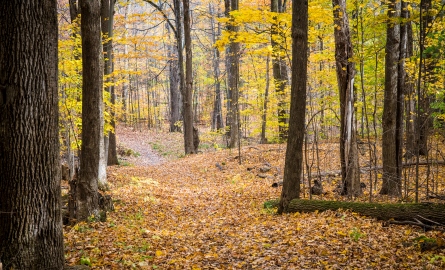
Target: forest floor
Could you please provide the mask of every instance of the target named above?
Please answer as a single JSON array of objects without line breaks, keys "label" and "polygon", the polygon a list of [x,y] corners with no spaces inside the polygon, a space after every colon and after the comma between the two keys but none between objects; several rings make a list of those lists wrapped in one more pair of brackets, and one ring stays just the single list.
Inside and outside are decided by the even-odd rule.
[{"label": "forest floor", "polygon": [[[130,156],[123,155],[120,166],[109,167],[108,178],[111,187],[109,193],[115,202],[115,211],[108,213],[107,222],[88,222],[65,227],[66,261],[70,264],[86,264],[95,269],[443,269],[445,265],[445,254],[443,250],[421,251],[422,243],[430,239],[444,240],[443,232],[425,232],[419,228],[410,226],[390,225],[346,211],[300,214],[275,215],[275,209],[264,208],[264,201],[280,197],[281,188],[271,188],[272,183],[281,180],[286,146],[276,144],[246,146],[242,148],[241,165],[237,151],[220,149],[220,141],[210,135],[201,140],[203,153],[184,157],[182,153],[182,134],[156,131],[134,131],[130,128],[121,127],[117,130],[118,142],[121,153],[132,151]],[[327,159],[332,156],[332,145],[326,144],[320,153]],[[335,162],[326,162],[326,170],[335,169]],[[327,190],[329,196],[335,196],[331,190]],[[336,178],[328,180],[334,185]]]}]

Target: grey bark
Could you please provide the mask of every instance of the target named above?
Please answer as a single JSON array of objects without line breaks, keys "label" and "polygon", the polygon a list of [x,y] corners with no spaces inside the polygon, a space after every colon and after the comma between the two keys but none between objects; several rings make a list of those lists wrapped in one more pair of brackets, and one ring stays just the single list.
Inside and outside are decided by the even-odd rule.
[{"label": "grey bark", "polygon": [[354,79],[356,71],[354,62],[351,61],[353,56],[351,37],[349,27],[349,21],[347,16],[345,0],[333,0],[334,26],[336,70],[340,100],[340,130],[341,134],[340,139],[340,155],[342,175],[342,195],[357,196],[361,194],[359,165],[357,144],[356,137],[356,126],[354,104]]},{"label": "grey bark", "polygon": [[[212,117],[212,130],[221,130],[224,126],[222,111],[221,83],[220,76],[221,74],[219,64],[220,66],[220,53],[217,47],[212,49],[213,71],[215,94],[213,110]],[[212,43],[215,44],[216,40],[220,35],[220,27],[219,23],[216,23],[214,17],[217,16],[214,5],[215,4],[209,3],[210,22]]]},{"label": "grey bark", "polygon": [[[284,141],[287,137],[288,127],[288,118],[286,108],[286,94],[285,90],[288,85],[288,79],[287,66],[285,60],[283,51],[284,51],[283,45],[278,41],[283,39],[279,23],[277,21],[277,17],[274,17],[274,21],[271,27],[271,43],[273,51],[273,73],[275,89],[278,99],[278,113],[279,135],[280,140]],[[278,13],[285,13],[285,7],[283,5],[281,0],[271,0],[271,11]]]},{"label": "grey bark", "polygon": [[267,119],[268,97],[269,98],[270,79],[269,70],[270,56],[268,55],[266,59],[266,70],[265,74],[266,84],[264,96],[262,117],[261,136],[260,143],[264,144],[267,143],[266,133]]},{"label": "grey bark", "polygon": [[305,0],[293,0],[292,5],[292,73],[290,113],[289,126],[289,136],[287,144],[282,192],[278,209],[278,213],[282,213],[288,211],[289,203],[294,199],[300,197],[300,183],[302,179],[303,144],[305,129],[306,93],[308,50],[308,2]]},{"label": "grey bark", "polygon": [[[239,106],[238,102],[239,96],[239,53],[240,47],[239,43],[235,41],[235,38],[231,38],[229,46],[227,50],[227,64],[228,72],[227,70],[228,84],[228,97],[230,101],[227,114],[227,124],[229,127],[229,139],[228,148],[234,148],[238,146],[239,136]],[[225,0],[226,14],[233,22],[233,18],[229,14],[230,11],[234,11],[238,10],[238,0]],[[238,31],[238,27],[229,22],[227,26],[227,30],[232,33],[232,36],[235,36]]]},{"label": "grey bark", "polygon": [[62,269],[64,262],[63,233],[62,229],[61,208],[60,170],[58,120],[58,55],[57,0],[42,0],[40,1],[0,1],[0,9],[2,13],[0,17],[0,178],[0,259],[3,269]]},{"label": "grey bark", "polygon": [[[416,152],[416,132],[415,125],[416,121],[415,112],[415,91],[413,82],[413,78],[408,78],[408,74],[404,71],[403,73],[404,79],[401,83],[403,85],[405,98],[405,123],[406,121],[405,130],[406,137],[405,142],[405,158],[410,158],[414,156]],[[401,49],[404,48],[401,52],[400,59],[409,58],[413,55],[413,35],[411,21],[409,21],[410,13],[408,9],[407,10],[408,2],[402,1],[401,13],[401,17],[406,20],[401,25]]]},{"label": "grey bark", "polygon": [[400,47],[400,25],[394,23],[393,19],[399,15],[396,2],[395,0],[391,0],[388,5],[388,10],[387,14],[388,18],[387,27],[387,40],[385,49],[386,53],[385,62],[385,82],[384,103],[382,123],[383,128],[382,141],[383,178],[383,183],[379,194],[385,194],[397,196],[401,196],[401,161],[402,163],[401,155],[402,143],[400,135],[402,134],[401,125],[398,115],[400,105],[398,98],[400,88],[398,86],[398,67]]},{"label": "grey bark", "polygon": [[[103,50],[105,54],[104,65],[104,76],[108,75],[112,73],[114,68],[113,49],[113,44],[112,40],[113,36],[114,8],[115,4],[115,0],[101,0],[101,20],[102,34],[110,39],[103,43]],[[111,108],[108,108],[111,118],[110,124],[114,130],[109,132],[108,137],[108,147],[105,147],[105,159],[107,160],[106,165],[117,165],[118,163],[116,145],[116,137],[115,130],[116,126],[115,121],[115,111],[114,107],[116,98],[115,97],[115,91],[114,86],[109,86],[105,88],[110,94],[110,103],[112,104]],[[104,143],[107,144],[107,139]]]},{"label": "grey bark", "polygon": [[192,58],[191,31],[191,20],[190,15],[189,0],[183,0],[184,24],[185,55],[185,83],[184,87],[182,91],[183,105],[184,135],[184,140],[185,154],[192,154],[197,153],[197,149],[194,144],[193,119],[194,121],[193,112],[193,81]]},{"label": "grey bark", "polygon": [[[181,132],[181,126],[177,124],[181,121],[181,105],[182,101],[181,97],[180,88],[179,63],[177,50],[175,50],[173,45],[168,45],[169,67],[170,96],[170,132]],[[170,27],[167,23],[167,32],[170,32]],[[175,36],[175,43],[177,40]]]},{"label": "grey bark", "polygon": [[83,73],[82,96],[82,143],[78,184],[76,192],[76,219],[79,221],[85,220],[92,215],[98,215],[98,183],[100,175],[99,170],[100,169],[101,149],[103,149],[103,95],[102,91],[103,83],[102,41],[101,37],[100,6],[100,0],[80,0],[81,18],[82,52]]}]

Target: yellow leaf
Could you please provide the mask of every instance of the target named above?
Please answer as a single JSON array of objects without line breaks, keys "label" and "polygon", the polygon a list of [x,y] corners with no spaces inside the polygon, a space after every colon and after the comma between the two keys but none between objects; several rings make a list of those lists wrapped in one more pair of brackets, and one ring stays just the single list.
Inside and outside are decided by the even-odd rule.
[{"label": "yellow leaf", "polygon": [[158,257],[163,255],[163,251],[159,250],[156,250],[155,255]]}]

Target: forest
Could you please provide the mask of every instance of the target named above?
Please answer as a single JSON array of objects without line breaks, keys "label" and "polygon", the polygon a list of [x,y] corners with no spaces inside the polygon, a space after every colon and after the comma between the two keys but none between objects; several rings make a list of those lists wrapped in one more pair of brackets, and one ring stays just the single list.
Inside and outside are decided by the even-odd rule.
[{"label": "forest", "polygon": [[445,136],[443,127],[445,118],[445,2],[441,0],[268,0],[21,0],[0,2],[0,205],[0,269],[440,269],[445,268]]}]

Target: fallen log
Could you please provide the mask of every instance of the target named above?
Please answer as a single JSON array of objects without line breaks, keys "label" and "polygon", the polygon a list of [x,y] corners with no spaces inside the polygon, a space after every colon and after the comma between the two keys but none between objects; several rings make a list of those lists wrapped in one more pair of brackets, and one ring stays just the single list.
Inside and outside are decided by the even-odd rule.
[{"label": "fallen log", "polygon": [[304,200],[301,199],[295,199],[290,202],[287,211],[288,213],[297,212],[308,212],[333,210],[334,211],[341,209],[347,209],[364,216],[372,217],[381,220],[410,221],[416,222],[419,225],[423,224],[431,226],[445,226],[445,204],[433,203],[392,204],[376,203],[349,202],[339,201]]}]

